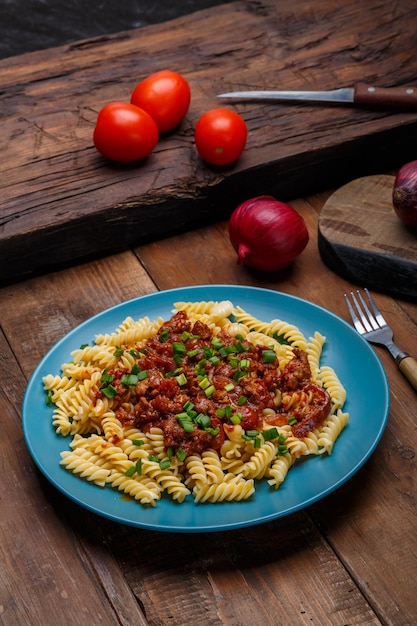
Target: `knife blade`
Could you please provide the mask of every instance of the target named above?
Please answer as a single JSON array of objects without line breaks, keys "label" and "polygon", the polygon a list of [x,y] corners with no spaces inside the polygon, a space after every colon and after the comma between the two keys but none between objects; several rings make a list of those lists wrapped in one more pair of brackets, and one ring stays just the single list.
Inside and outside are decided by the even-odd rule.
[{"label": "knife blade", "polygon": [[325,91],[255,91],[237,91],[218,94],[218,98],[228,98],[242,100],[250,100],[254,99],[299,102],[320,102],[332,104],[364,105],[368,106],[393,108],[413,110],[417,110],[417,87],[394,87],[388,88],[376,87],[362,83],[358,83],[353,87],[336,89]]}]

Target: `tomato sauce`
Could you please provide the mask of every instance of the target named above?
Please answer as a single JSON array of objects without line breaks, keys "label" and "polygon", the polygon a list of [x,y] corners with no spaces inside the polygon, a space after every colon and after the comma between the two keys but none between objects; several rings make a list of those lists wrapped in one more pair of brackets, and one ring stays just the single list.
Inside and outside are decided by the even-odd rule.
[{"label": "tomato sauce", "polygon": [[[133,351],[136,363],[133,369],[116,368],[106,371],[97,398],[111,394],[115,401],[115,412],[122,425],[135,427],[146,432],[153,427],[163,428],[166,449],[171,448],[174,453],[181,449],[185,454],[201,453],[208,448],[219,449],[224,441],[226,429],[238,423],[245,431],[262,430],[263,420],[276,425],[288,424],[288,419],[292,417],[292,431],[295,436],[302,437],[322,424],[330,409],[329,393],[311,381],[311,373],[306,353],[294,348],[294,358],[281,370],[275,354],[265,346],[252,344],[238,336],[234,337],[224,332],[214,336],[209,326],[199,321],[192,324],[185,311],[180,311],[163,324],[155,336],[147,340],[145,345]],[[287,413],[279,401],[282,393],[300,395],[301,401]],[[267,418],[262,415],[265,409],[274,409]]]}]

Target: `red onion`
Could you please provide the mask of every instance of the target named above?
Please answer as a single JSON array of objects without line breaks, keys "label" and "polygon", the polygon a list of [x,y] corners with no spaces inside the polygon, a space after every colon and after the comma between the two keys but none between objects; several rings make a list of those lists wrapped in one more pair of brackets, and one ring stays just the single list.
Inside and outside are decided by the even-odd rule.
[{"label": "red onion", "polygon": [[397,215],[405,225],[412,226],[417,226],[417,160],[404,164],[398,172],[394,182],[393,195],[393,203],[395,211]]},{"label": "red onion", "polygon": [[260,270],[269,271],[275,271],[287,267],[305,248],[310,238],[303,218],[290,206],[281,202],[270,196],[260,196],[244,202],[235,209],[231,216],[229,224],[229,235],[231,243],[238,254],[238,264],[244,264]]}]

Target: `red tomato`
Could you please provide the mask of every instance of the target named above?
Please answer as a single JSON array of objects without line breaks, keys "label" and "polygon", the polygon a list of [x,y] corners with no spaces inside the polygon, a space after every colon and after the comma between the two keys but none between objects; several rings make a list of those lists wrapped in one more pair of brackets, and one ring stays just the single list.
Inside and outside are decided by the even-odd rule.
[{"label": "red tomato", "polygon": [[106,157],[114,161],[127,162],[139,160],[150,154],[156,146],[159,136],[156,124],[147,112],[129,103],[117,102],[112,102],[103,107],[99,113],[93,135],[94,144],[98,151]]},{"label": "red tomato", "polygon": [[177,127],[186,114],[190,105],[191,93],[189,85],[183,76],[175,72],[168,70],[163,70],[149,76],[139,83],[134,90],[131,97],[131,103],[136,105],[148,112],[155,121],[160,132],[165,132]]},{"label": "red tomato", "polygon": [[247,127],[245,122],[239,114],[231,110],[223,108],[216,108],[208,111],[201,116],[196,125],[195,132],[195,143],[197,150],[202,158],[209,163],[216,165],[227,165],[237,160],[243,151],[246,144],[247,134]]}]

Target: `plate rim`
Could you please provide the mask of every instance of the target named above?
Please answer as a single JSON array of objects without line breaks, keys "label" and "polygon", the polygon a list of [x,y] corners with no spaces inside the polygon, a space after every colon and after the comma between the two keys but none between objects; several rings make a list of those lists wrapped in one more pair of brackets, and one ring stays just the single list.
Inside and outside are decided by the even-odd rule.
[{"label": "plate rim", "polygon": [[[388,421],[390,406],[390,390],[386,372],[375,350],[350,324],[334,313],[315,303],[292,294],[268,288],[244,285],[220,284],[186,286],[157,291],[120,302],[91,316],[78,324],[54,343],[40,360],[31,375],[25,390],[22,403],[22,427],[25,441],[33,461],[45,478],[63,494],[78,505],[96,514],[121,524],[154,531],[194,533],[201,532],[214,532],[237,529],[265,523],[291,514],[307,507],[331,494],[353,477],[371,456],[380,442]],[[378,373],[384,394],[383,402],[384,408],[378,428],[375,432],[372,443],[364,456],[360,458],[354,465],[328,488],[318,492],[294,505],[288,510],[273,512],[267,515],[226,523],[193,526],[168,523],[149,523],[139,515],[137,520],[132,520],[99,508],[76,494],[70,492],[46,469],[36,453],[29,428],[28,404],[33,387],[39,380],[42,369],[54,354],[58,353],[61,346],[82,332],[84,328],[88,327],[120,310],[142,303],[146,303],[149,299],[167,301],[172,294],[191,293],[202,290],[213,292],[220,292],[226,290],[256,294],[269,295],[312,308],[320,315],[330,316],[336,324],[340,324],[358,340],[360,345],[367,351],[375,369]],[[198,506],[210,507],[241,506],[243,503],[206,503]],[[69,441],[68,437],[59,437],[53,430],[51,422],[51,433],[62,442]],[[105,488],[119,497],[123,494],[109,487]],[[170,301],[171,306],[182,297],[178,296]],[[141,504],[135,503],[140,511],[147,511]],[[166,500],[161,500],[155,505],[161,507]],[[86,481],[76,477],[77,481],[85,485]],[[89,487],[100,489],[91,483],[86,483]],[[189,501],[189,506],[195,506],[195,502]],[[56,464],[59,469],[59,459],[55,459]],[[308,460],[311,464],[317,458]],[[90,335],[91,342],[95,337]],[[194,300],[189,296],[188,301]],[[204,298],[210,300],[216,298]],[[123,317],[121,313],[120,323]]]}]

